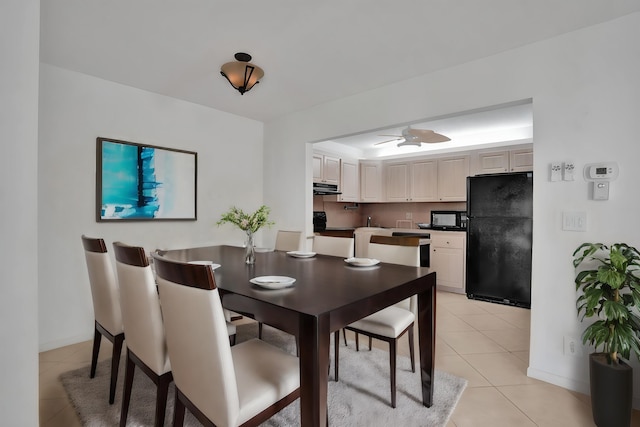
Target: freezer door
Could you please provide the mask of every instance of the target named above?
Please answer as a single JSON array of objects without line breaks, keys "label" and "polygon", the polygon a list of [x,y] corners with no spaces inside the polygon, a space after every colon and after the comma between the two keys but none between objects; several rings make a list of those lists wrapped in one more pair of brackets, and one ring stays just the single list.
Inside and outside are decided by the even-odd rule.
[{"label": "freezer door", "polygon": [[469,298],[482,299],[530,308],[531,298],[531,264],[532,218],[498,218],[469,218],[467,233],[467,266],[466,289]]},{"label": "freezer door", "polygon": [[467,185],[468,217],[524,217],[531,218],[533,209],[533,174],[529,172],[485,175],[468,177]]}]

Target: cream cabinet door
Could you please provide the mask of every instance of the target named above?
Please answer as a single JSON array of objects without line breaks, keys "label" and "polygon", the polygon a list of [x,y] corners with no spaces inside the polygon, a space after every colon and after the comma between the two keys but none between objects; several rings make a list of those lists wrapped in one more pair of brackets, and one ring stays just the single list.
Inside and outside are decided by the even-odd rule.
[{"label": "cream cabinet door", "polygon": [[430,270],[436,272],[437,286],[449,291],[460,293],[465,293],[466,255],[466,234],[463,232],[445,232],[431,231],[431,245]]},{"label": "cream cabinet door", "polygon": [[510,153],[506,149],[505,151],[487,152],[478,154],[478,169],[475,174],[504,173],[509,171]]},{"label": "cream cabinet door", "polygon": [[410,166],[409,163],[394,163],[385,165],[385,175],[386,179],[385,181],[386,201],[391,202],[406,202],[410,200],[409,170]]},{"label": "cream cabinet door", "polygon": [[318,154],[314,154],[313,157],[313,182],[316,183],[321,183],[323,179],[323,168],[324,166],[323,161],[323,157],[325,156]]},{"label": "cream cabinet door", "polygon": [[411,201],[418,202],[437,201],[438,199],[437,195],[438,185],[437,160],[424,160],[411,163],[410,177],[411,195],[410,197]]},{"label": "cream cabinet door", "polygon": [[340,185],[340,159],[338,158],[325,155],[323,161],[323,182],[330,184]]},{"label": "cream cabinet door", "polygon": [[343,159],[341,165],[341,179],[340,190],[342,194],[338,195],[338,201],[358,202],[359,198],[359,188],[358,165],[357,161],[351,161]]},{"label": "cream cabinet door", "polygon": [[378,162],[360,162],[360,202],[382,202],[382,193],[381,164]]},{"label": "cream cabinet door", "polygon": [[532,149],[522,149],[518,150],[510,150],[510,172],[524,172],[533,171],[533,153]]},{"label": "cream cabinet door", "polygon": [[454,157],[438,159],[437,173],[438,191],[438,201],[466,201],[466,179],[469,173],[469,156]]}]

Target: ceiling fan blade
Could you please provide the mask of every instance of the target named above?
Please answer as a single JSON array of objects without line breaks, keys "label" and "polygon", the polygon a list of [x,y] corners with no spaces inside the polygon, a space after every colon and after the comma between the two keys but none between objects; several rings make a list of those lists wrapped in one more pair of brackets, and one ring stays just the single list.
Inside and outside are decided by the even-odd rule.
[{"label": "ceiling fan blade", "polygon": [[408,129],[407,132],[413,136],[413,140],[426,143],[434,143],[450,141],[451,139],[444,135],[437,133],[432,130],[414,129]]}]

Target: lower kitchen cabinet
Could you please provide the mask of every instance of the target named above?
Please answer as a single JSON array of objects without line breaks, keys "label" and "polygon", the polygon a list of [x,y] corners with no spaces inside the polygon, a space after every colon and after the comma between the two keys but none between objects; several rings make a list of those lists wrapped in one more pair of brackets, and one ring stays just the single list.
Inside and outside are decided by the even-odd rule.
[{"label": "lower kitchen cabinet", "polygon": [[466,250],[466,233],[455,231],[432,231],[430,232],[431,238],[431,245],[430,270],[436,272],[436,281],[438,289],[462,294],[466,293],[465,288]]}]

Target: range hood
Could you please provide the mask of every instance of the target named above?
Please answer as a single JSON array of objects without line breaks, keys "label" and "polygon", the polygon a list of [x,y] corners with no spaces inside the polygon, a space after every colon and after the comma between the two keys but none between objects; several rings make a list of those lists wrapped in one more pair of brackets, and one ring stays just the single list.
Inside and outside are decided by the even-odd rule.
[{"label": "range hood", "polygon": [[313,195],[336,195],[343,194],[338,190],[338,186],[335,184],[317,183],[313,183]]}]

